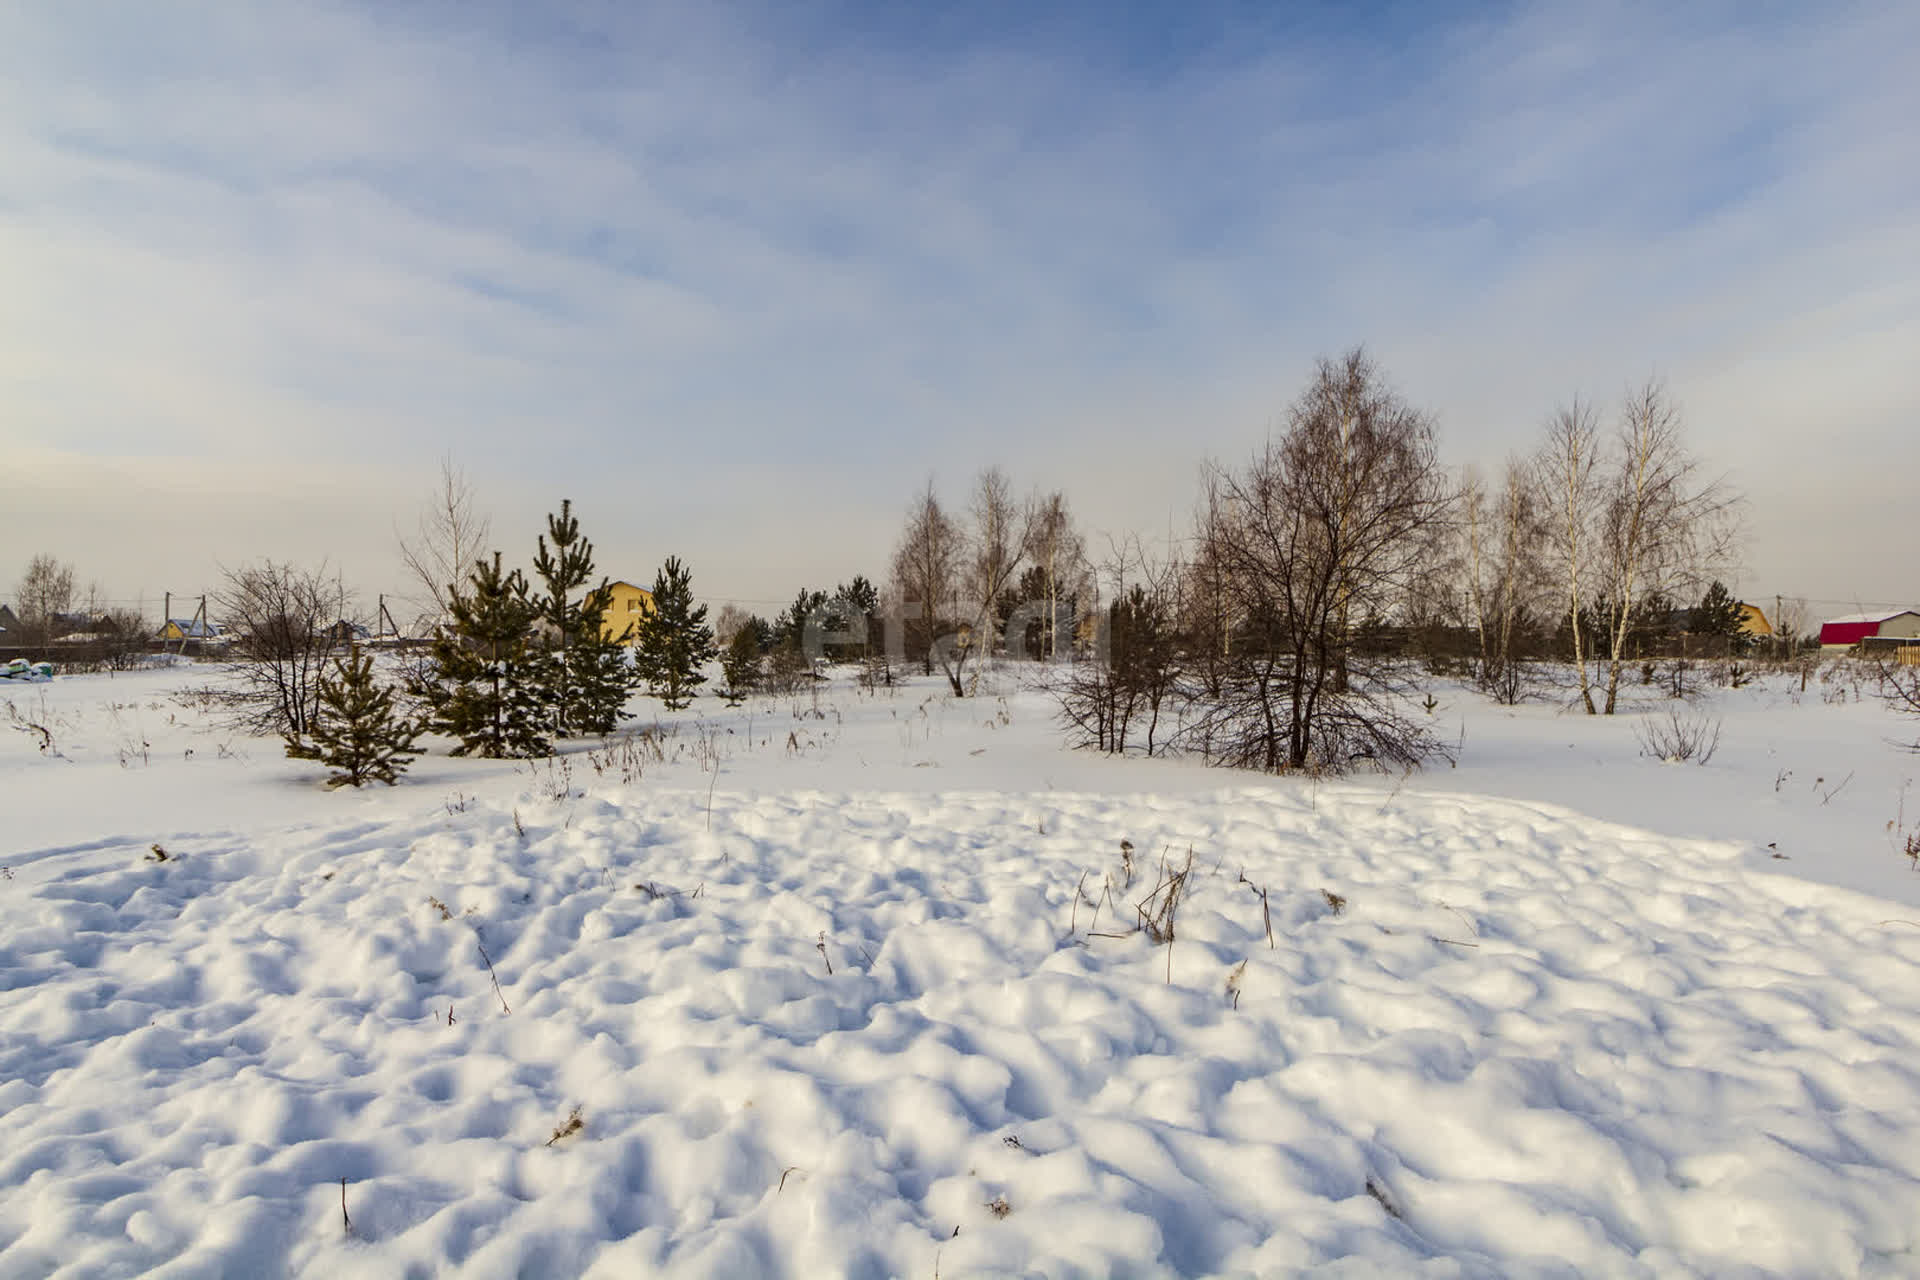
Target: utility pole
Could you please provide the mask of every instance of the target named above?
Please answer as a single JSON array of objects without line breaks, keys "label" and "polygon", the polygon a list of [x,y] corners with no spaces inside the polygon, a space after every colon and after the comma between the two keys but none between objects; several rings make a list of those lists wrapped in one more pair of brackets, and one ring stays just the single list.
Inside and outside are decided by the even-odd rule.
[{"label": "utility pole", "polygon": [[162,639],[162,652],[166,652],[166,646],[168,642],[164,634],[166,627],[171,624],[171,594],[170,590],[164,593]]}]

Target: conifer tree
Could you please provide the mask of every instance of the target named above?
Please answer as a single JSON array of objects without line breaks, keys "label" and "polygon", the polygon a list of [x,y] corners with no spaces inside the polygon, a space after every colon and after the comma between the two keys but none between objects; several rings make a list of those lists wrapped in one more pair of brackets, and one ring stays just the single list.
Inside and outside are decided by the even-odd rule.
[{"label": "conifer tree", "polygon": [[1744,609],[1720,580],[1714,580],[1706,590],[1700,602],[1692,612],[1690,630],[1702,635],[1723,638],[1733,652],[1739,653],[1743,636]]},{"label": "conifer tree", "polygon": [[757,629],[750,624],[740,626],[722,654],[720,660],[725,685],[721,695],[731,704],[738,704],[758,685],[760,677],[761,653]]},{"label": "conifer tree", "polygon": [[535,600],[539,618],[548,625],[547,647],[536,654],[531,671],[535,693],[544,708],[544,723],[559,737],[611,732],[636,679],[627,661],[621,636],[606,635],[601,622],[612,597],[607,579],[575,601],[570,595],[589,581],[593,567],[593,544],[580,536],[578,522],[572,515],[570,500],[563,500],[561,514],[548,517],[548,534],[539,539],[534,565],[546,591]]},{"label": "conifer tree", "polygon": [[635,664],[649,688],[670,710],[688,706],[696,688],[707,679],[701,667],[714,653],[712,630],[706,625],[706,606],[694,606],[689,572],[676,557],[669,557],[656,576],[653,592],[654,610],[640,621],[635,650]]},{"label": "conifer tree", "polygon": [[575,691],[571,723],[575,732],[585,734],[607,734],[615,728],[629,697],[640,684],[640,676],[630,658],[628,643],[635,627],[629,622],[621,632],[611,632],[602,625],[613,601],[611,586],[603,579],[601,585],[583,599],[581,612],[587,624],[573,646],[571,659]]},{"label": "conifer tree", "polygon": [[529,680],[530,638],[536,612],[519,569],[503,574],[500,552],[490,562],[477,562],[465,592],[449,590],[451,621],[438,630],[431,650],[437,670],[425,693],[432,708],[432,727],[461,739],[454,755],[474,753],[485,757],[532,756],[549,750]]},{"label": "conifer tree", "polygon": [[311,744],[289,743],[289,754],[318,760],[336,771],[327,779],[330,787],[380,781],[392,786],[410,762],[419,727],[397,708],[393,690],[374,679],[372,657],[354,646],[347,657],[335,661],[332,670],[323,673],[318,681],[317,710],[311,729]]}]

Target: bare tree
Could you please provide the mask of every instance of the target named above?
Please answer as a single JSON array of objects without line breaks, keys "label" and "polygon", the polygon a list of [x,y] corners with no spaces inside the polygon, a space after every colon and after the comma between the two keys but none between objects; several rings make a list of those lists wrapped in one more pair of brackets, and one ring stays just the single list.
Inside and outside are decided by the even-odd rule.
[{"label": "bare tree", "polygon": [[1207,753],[1221,762],[1266,769],[1343,768],[1361,757],[1410,767],[1439,746],[1401,707],[1404,682],[1391,661],[1372,660],[1356,645],[1355,620],[1379,617],[1404,593],[1445,527],[1452,496],[1435,453],[1430,419],[1394,396],[1365,352],[1356,348],[1338,361],[1321,360],[1313,382],[1289,410],[1287,431],[1238,472],[1214,467],[1209,477],[1199,541],[1229,600],[1225,612],[1240,621],[1219,691],[1196,727]]},{"label": "bare tree", "polygon": [[1003,593],[1011,586],[1030,552],[1036,520],[1034,504],[1023,506],[1013,498],[1010,483],[1001,468],[991,466],[979,473],[971,500],[972,532],[963,554],[965,560],[960,576],[963,597],[958,603],[964,626],[955,643],[936,643],[933,648],[956,698],[970,691],[964,672],[971,657],[992,654],[997,644],[997,608]]},{"label": "bare tree", "polygon": [[[1920,717],[1920,666],[1904,665],[1883,660],[1878,671],[1881,697],[1884,705],[1894,711]],[[1912,744],[1904,744],[1904,749],[1920,753],[1920,741]]]},{"label": "bare tree", "polygon": [[1551,562],[1562,585],[1561,599],[1571,631],[1573,660],[1577,671],[1581,701],[1588,715],[1598,714],[1587,664],[1588,655],[1584,633],[1586,596],[1594,570],[1600,453],[1597,415],[1593,407],[1577,398],[1554,412],[1547,425],[1547,439],[1536,461],[1542,514],[1551,531]]},{"label": "bare tree", "polygon": [[1037,503],[1019,504],[1012,496],[1011,486],[1004,471],[996,466],[983,470],[977,478],[971,503],[972,527],[972,554],[967,576],[972,611],[978,620],[976,631],[990,624],[995,603],[1012,583],[1031,553],[1037,522]]},{"label": "bare tree", "polygon": [[1543,575],[1536,550],[1548,532],[1539,506],[1538,491],[1526,462],[1509,459],[1498,494],[1489,496],[1477,472],[1468,472],[1461,493],[1461,528],[1465,545],[1466,603],[1479,650],[1475,681],[1497,701],[1511,706],[1525,694],[1524,668],[1517,650],[1517,630],[1541,587]]},{"label": "bare tree", "polygon": [[958,645],[970,643],[970,637],[942,634],[942,623],[950,624],[963,548],[962,530],[943,510],[930,479],[924,491],[914,501],[893,558],[893,586],[903,617],[907,656],[921,662],[924,674],[932,675],[939,644]]},{"label": "bare tree", "polygon": [[1738,500],[1723,480],[1706,478],[1683,442],[1681,416],[1662,383],[1652,378],[1628,396],[1618,432],[1616,459],[1605,481],[1599,544],[1608,646],[1608,676],[1603,713],[1613,715],[1636,606],[1698,587],[1712,571],[1730,560],[1737,532]]},{"label": "bare tree", "polygon": [[1486,487],[1477,467],[1469,466],[1463,473],[1460,489],[1459,527],[1464,546],[1459,568],[1464,570],[1465,580],[1464,600],[1468,625],[1473,629],[1480,658],[1480,668],[1476,676],[1483,676],[1489,659],[1488,613],[1486,585],[1483,563],[1486,558],[1486,545],[1490,536]]},{"label": "bare tree", "polygon": [[148,650],[149,623],[137,609],[121,607],[103,611],[98,627],[102,660],[110,672],[132,669],[141,662]]},{"label": "bare tree", "polygon": [[208,692],[236,726],[251,734],[281,736],[291,749],[305,750],[318,704],[320,678],[336,641],[334,633],[339,622],[350,621],[350,598],[339,577],[324,564],[313,569],[266,560],[258,564],[222,569],[222,588],[211,595],[211,603],[235,638],[235,660],[228,669],[229,684]]},{"label": "bare tree", "polygon": [[729,602],[721,604],[716,613],[713,625],[715,642],[722,649],[729,645],[738,632],[754,623],[753,613],[737,604]]},{"label": "bare tree", "polygon": [[[1034,500],[1030,507],[1030,554],[1033,562],[1041,571],[1042,600],[1023,604],[1040,606],[1040,655],[1050,662],[1061,657],[1060,624],[1067,600],[1074,601],[1080,610],[1092,611],[1093,579],[1084,542],[1074,528],[1071,512],[1064,493],[1055,490]],[[1072,638],[1069,634],[1067,648],[1072,648]]]},{"label": "bare tree", "polygon": [[1777,597],[1773,628],[1777,654],[1790,658],[1796,653],[1801,639],[1806,633],[1811,613],[1809,602],[1801,597]]},{"label": "bare tree", "polygon": [[423,507],[413,537],[397,534],[400,556],[414,590],[410,598],[416,614],[416,629],[426,634],[449,619],[451,594],[456,583],[464,582],[473,565],[481,559],[490,534],[490,518],[478,510],[474,492],[464,473],[448,454],[440,460],[440,483]]},{"label": "bare tree", "polygon": [[17,613],[26,644],[41,644],[53,638],[56,615],[71,612],[75,595],[75,573],[71,563],[62,563],[49,553],[32,556],[16,589]]},{"label": "bare tree", "polygon": [[1051,687],[1060,705],[1060,718],[1077,745],[1117,754],[1125,753],[1135,721],[1144,720],[1144,747],[1149,756],[1170,743],[1162,724],[1176,708],[1182,679],[1179,622],[1180,593],[1186,575],[1173,557],[1155,558],[1132,536],[1115,543],[1108,565],[1114,599],[1097,627],[1093,660],[1070,663]]}]

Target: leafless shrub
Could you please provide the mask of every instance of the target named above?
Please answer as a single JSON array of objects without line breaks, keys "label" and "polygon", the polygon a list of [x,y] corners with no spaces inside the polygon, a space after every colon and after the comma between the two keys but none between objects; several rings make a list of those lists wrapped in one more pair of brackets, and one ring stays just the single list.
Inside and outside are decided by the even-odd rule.
[{"label": "leafless shrub", "polygon": [[1711,760],[1720,741],[1721,721],[1702,715],[1685,714],[1674,708],[1664,718],[1648,715],[1636,723],[1635,732],[1643,753],[1666,762],[1681,763],[1691,761],[1703,766]]},{"label": "leafless shrub", "polygon": [[1905,816],[1905,801],[1912,782],[1910,778],[1901,788],[1898,810],[1895,818],[1886,824],[1890,842],[1898,853],[1909,858],[1910,864],[1915,871],[1920,871],[1920,826],[1911,826]]},{"label": "leafless shrub", "polygon": [[1123,755],[1137,723],[1143,732],[1141,744],[1150,757],[1171,744],[1163,722],[1175,719],[1182,688],[1181,637],[1177,628],[1183,568],[1176,560],[1149,556],[1135,539],[1117,545],[1107,567],[1113,586],[1113,603],[1097,617],[1093,656],[1063,668],[1050,684],[1072,745]]},{"label": "leafless shrub", "polygon": [[701,720],[695,724],[691,750],[692,757],[702,772],[717,774],[724,758],[721,726]]},{"label": "leafless shrub", "polygon": [[256,736],[279,736],[292,746],[306,743],[318,706],[319,681],[335,643],[330,632],[349,615],[349,597],[340,579],[323,564],[315,570],[269,561],[223,570],[223,588],[212,596],[213,604],[236,639],[235,660],[227,665],[225,683],[199,692],[202,701],[224,713],[230,726]]},{"label": "leafless shrub", "polygon": [[814,663],[798,645],[777,645],[768,655],[764,680],[764,686],[768,692],[778,696],[792,696],[817,682],[821,677]]},{"label": "leafless shrub", "polygon": [[658,725],[648,728],[626,730],[618,734],[603,737],[599,746],[585,753],[587,763],[597,778],[609,778],[625,785],[640,781],[648,765],[664,763],[665,758],[664,741],[666,734]]},{"label": "leafless shrub", "polygon": [[530,762],[528,769],[534,781],[535,794],[555,804],[576,798],[572,777],[573,773],[571,755],[559,754]]},{"label": "leafless shrub", "polygon": [[1141,927],[1152,943],[1167,946],[1167,982],[1171,982],[1171,965],[1172,945],[1176,936],[1177,915],[1185,895],[1193,864],[1193,852],[1190,847],[1184,864],[1177,870],[1171,869],[1164,852],[1154,888],[1136,905]]},{"label": "leafless shrub", "polygon": [[7,703],[8,722],[14,728],[29,735],[34,739],[40,754],[63,759],[55,744],[53,729],[55,722],[42,695],[38,709],[30,708],[24,715],[10,698]]},{"label": "leafless shrub", "polygon": [[[1883,664],[1878,671],[1880,697],[1883,703],[1894,711],[1920,716],[1920,666],[1907,666]],[[1920,752],[1920,741],[1907,746],[1908,750]]]},{"label": "leafless shrub", "polygon": [[862,660],[856,679],[859,687],[863,692],[873,693],[883,688],[891,690],[894,685],[894,673],[890,657],[883,652],[870,654]]}]

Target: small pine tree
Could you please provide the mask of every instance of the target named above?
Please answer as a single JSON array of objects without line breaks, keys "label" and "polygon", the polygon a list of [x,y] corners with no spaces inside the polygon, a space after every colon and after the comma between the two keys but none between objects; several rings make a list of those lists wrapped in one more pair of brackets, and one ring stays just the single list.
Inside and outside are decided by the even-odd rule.
[{"label": "small pine tree", "polygon": [[1722,582],[1715,580],[1709,586],[1691,615],[1690,630],[1697,634],[1726,639],[1731,651],[1738,652],[1743,634],[1744,610]]},{"label": "small pine tree", "polygon": [[393,691],[374,678],[372,657],[355,646],[346,657],[335,661],[332,670],[322,674],[317,685],[317,709],[312,726],[310,743],[289,742],[288,754],[315,759],[336,770],[328,779],[329,787],[360,786],[374,780],[393,785],[411,762],[419,727],[398,709]]},{"label": "small pine tree", "polygon": [[834,597],[840,630],[850,633],[855,639],[838,647],[833,656],[841,660],[858,661],[871,657],[873,640],[876,634],[875,619],[879,610],[879,596],[877,588],[862,575],[856,575],[851,581],[839,586]]},{"label": "small pine tree", "polygon": [[725,685],[721,695],[731,704],[738,704],[759,684],[762,660],[757,629],[750,622],[737,630],[721,656],[721,667]]},{"label": "small pine tree", "polygon": [[470,576],[467,591],[450,590],[451,622],[439,629],[431,648],[436,672],[423,691],[432,709],[431,726],[461,740],[452,755],[475,753],[486,757],[531,756],[545,753],[550,748],[542,730],[540,708],[529,680],[530,642],[536,610],[527,597],[525,579],[518,570],[503,574],[498,551],[490,563],[480,560]]},{"label": "small pine tree", "polygon": [[670,710],[688,706],[698,685],[707,680],[701,666],[714,655],[713,635],[706,623],[706,606],[694,606],[689,571],[675,557],[670,556],[656,576],[653,592],[654,610],[640,620],[635,648],[635,664],[641,677]]},{"label": "small pine tree", "polygon": [[581,612],[587,624],[574,642],[572,653],[575,695],[571,717],[576,732],[602,735],[613,731],[629,697],[639,684],[639,676],[631,662],[626,640],[632,635],[632,623],[621,633],[609,633],[601,623],[612,603],[611,585],[604,581],[582,601]]},{"label": "small pine tree", "polygon": [[534,564],[546,590],[534,603],[549,635],[547,647],[537,653],[530,668],[535,695],[544,706],[549,727],[557,737],[611,732],[636,681],[620,637],[605,635],[602,622],[612,596],[607,579],[575,601],[568,597],[590,580],[593,567],[593,544],[580,536],[578,522],[571,514],[570,500],[563,500],[561,514],[548,517],[548,534],[540,538]]}]

